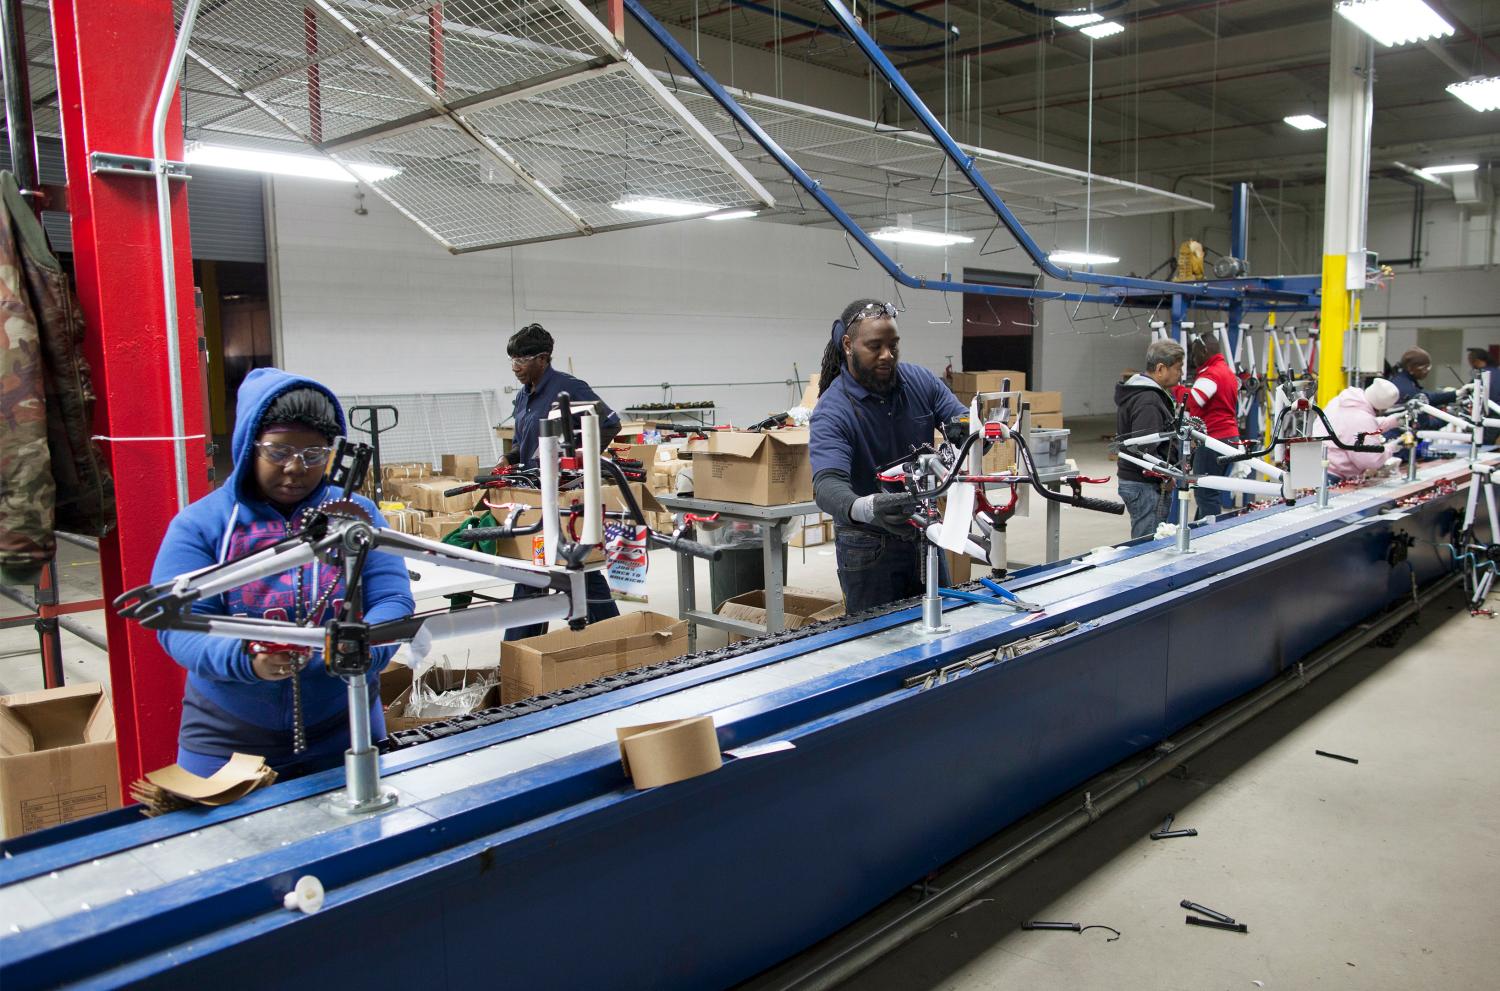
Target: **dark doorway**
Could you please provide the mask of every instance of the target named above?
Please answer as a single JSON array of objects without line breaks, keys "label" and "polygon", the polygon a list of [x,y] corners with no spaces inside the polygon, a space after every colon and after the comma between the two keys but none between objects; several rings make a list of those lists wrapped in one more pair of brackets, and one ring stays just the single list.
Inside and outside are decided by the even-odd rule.
[{"label": "dark doorway", "polygon": [[267,273],[264,263],[194,260],[195,276],[202,295],[201,326],[205,343],[207,403],[216,449],[216,464],[219,478],[227,477],[230,460],[229,438],[232,434],[239,387],[251,370],[273,364],[273,352]]},{"label": "dark doorway", "polygon": [[[1033,378],[1033,345],[1036,319],[1032,299],[965,292],[963,299],[962,368],[967,371],[995,369],[1017,370],[1025,373],[1029,383]],[[997,285],[1033,289],[1037,280],[1031,276],[965,268],[964,281],[986,285]]]}]

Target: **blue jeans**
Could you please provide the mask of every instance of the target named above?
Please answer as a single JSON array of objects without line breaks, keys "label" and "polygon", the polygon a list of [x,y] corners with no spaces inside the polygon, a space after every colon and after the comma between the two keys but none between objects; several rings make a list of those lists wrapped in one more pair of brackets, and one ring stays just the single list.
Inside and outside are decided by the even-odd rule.
[{"label": "blue jeans", "polygon": [[1156,482],[1118,480],[1118,489],[1121,500],[1125,503],[1130,516],[1132,539],[1153,535],[1165,516],[1164,503],[1160,485]]},{"label": "blue jeans", "polygon": [[[601,571],[593,571],[585,575],[585,589],[588,600],[587,619],[589,623],[619,616],[620,612],[612,598],[606,579]],[[547,622],[506,629],[503,639],[509,641],[524,639],[545,634],[549,628]],[[512,597],[513,601],[547,594],[546,590],[516,584]]]},{"label": "blue jeans", "polygon": [[[844,594],[846,612],[854,613],[920,594],[925,590],[920,568],[926,545],[920,540],[903,540],[891,534],[878,534],[850,527],[837,527],[835,537],[835,547],[839,581]],[[946,585],[948,578],[945,559],[939,555],[940,583]]]},{"label": "blue jeans", "polygon": [[[1233,507],[1233,494],[1195,486],[1193,492],[1196,508],[1194,520],[1215,516]],[[1199,446],[1193,450],[1192,473],[1199,476],[1228,476],[1232,466],[1228,463],[1219,461],[1220,455],[1204,446]]]}]

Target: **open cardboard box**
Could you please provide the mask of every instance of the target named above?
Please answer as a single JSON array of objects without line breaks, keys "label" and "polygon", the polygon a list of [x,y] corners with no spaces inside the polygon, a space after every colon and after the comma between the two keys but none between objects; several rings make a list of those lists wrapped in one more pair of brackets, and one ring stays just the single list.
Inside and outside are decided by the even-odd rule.
[{"label": "open cardboard box", "polygon": [[687,650],[686,622],[652,612],[635,612],[596,622],[577,632],[566,627],[535,637],[501,644],[502,701],[506,703],[589,682],[605,675],[678,657]]},{"label": "open cardboard box", "polygon": [[464,712],[452,711],[438,715],[421,717],[401,715],[408,705],[413,689],[411,669],[403,665],[392,664],[382,673],[380,687],[388,734],[500,705],[498,671],[495,667],[455,668],[431,667],[422,673],[422,685],[440,692],[453,690],[488,679],[494,680],[495,684]]},{"label": "open cardboard box", "polygon": [[[813,622],[837,618],[844,615],[844,605],[841,598],[831,598],[812,592],[787,586],[783,593],[784,625],[785,629],[796,629]],[[766,590],[752,590],[724,601],[717,610],[717,615],[763,626],[766,621]],[[732,632],[729,636],[730,643],[748,638]]]},{"label": "open cardboard box", "polygon": [[121,801],[113,712],[102,684],[88,683],[40,691],[0,696],[0,837],[9,838],[120,807]]},{"label": "open cardboard box", "polygon": [[813,494],[812,473],[809,456],[809,431],[806,427],[753,432],[745,431],[712,431],[705,437],[692,440],[685,449],[693,458],[694,494],[696,498],[768,506],[810,501]]}]

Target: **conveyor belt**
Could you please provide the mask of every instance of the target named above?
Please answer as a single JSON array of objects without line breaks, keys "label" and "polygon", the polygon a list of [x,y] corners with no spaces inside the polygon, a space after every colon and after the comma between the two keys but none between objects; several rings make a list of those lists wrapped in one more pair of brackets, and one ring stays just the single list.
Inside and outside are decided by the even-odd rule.
[{"label": "conveyor belt", "polygon": [[[577,702],[527,714],[385,755],[386,779],[403,794],[399,807],[376,815],[382,825],[377,833],[327,808],[327,793],[342,784],[338,771],[282,784],[225,809],[182,813],[31,851],[0,863],[0,917],[12,933],[35,932],[62,923],[68,931],[88,932],[82,913],[107,913],[133,898],[152,905],[190,904],[194,875],[256,878],[253,863],[279,864],[305,843],[309,851],[357,848],[374,837],[435,832],[467,801],[460,793],[513,794],[593,768],[616,770],[562,801],[565,805],[614,794],[619,785],[614,732],[618,726],[713,713],[728,746],[759,738],[761,717],[784,709],[815,719],[891,695],[905,674],[1079,619],[1083,627],[1048,644],[1046,651],[1115,621],[1128,622],[1136,603],[1161,601],[1162,589],[1214,580],[1298,553],[1306,541],[1335,537],[1377,522],[1390,503],[1466,473],[1465,465],[1449,462],[1424,467],[1417,483],[1395,480],[1335,495],[1327,510],[1305,502],[1194,529],[1193,554],[1182,557],[1163,541],[1112,548],[1016,575],[1009,586],[1048,610],[1041,614],[1017,614],[1003,607],[958,604],[944,612],[952,631],[937,638],[916,634],[910,607],[768,637],[659,666],[650,675],[599,693],[576,692]],[[14,954],[10,936],[0,934],[0,971]],[[517,787],[497,792],[492,785],[512,780]]]},{"label": "conveyor belt", "polygon": [[[930,640],[905,624],[623,707],[394,774],[386,780],[403,794],[402,808],[419,807],[423,801],[595,748],[614,745],[616,727],[715,713],[780,689],[809,685],[822,677]],[[91,909],[226,864],[350,826],[351,819],[330,809],[319,794],[0,888],[0,914],[15,931]],[[1260,544],[1273,535],[1332,521],[1387,499],[1406,485],[1405,480],[1338,494],[1324,510],[1309,503],[1278,512],[1249,516],[1194,539],[1192,564],[1207,565],[1229,552]],[[1090,567],[1049,580],[1044,576],[1015,583],[1029,600],[1053,609],[1065,608],[1069,601],[1123,582],[1142,581],[1153,571],[1181,565],[1181,558],[1165,546],[1146,551],[1110,548],[1082,558]],[[944,614],[955,635],[989,623],[1001,634],[1013,629],[1020,636],[1028,619],[1000,608],[957,606]],[[777,640],[766,638],[742,648],[702,654],[702,659],[725,664]],[[1452,473],[1453,464],[1427,467],[1423,480]],[[827,628],[811,628],[788,640],[805,640]],[[669,664],[663,674],[683,669]]]}]

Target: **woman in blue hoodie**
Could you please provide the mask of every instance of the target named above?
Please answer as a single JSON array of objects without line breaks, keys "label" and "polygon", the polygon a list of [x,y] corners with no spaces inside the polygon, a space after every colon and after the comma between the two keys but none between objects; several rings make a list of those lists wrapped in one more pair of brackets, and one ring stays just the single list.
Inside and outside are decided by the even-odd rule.
[{"label": "woman in blue hoodie", "polygon": [[[344,414],[335,396],[322,384],[265,367],[251,372],[240,386],[232,445],[233,469],[224,486],[178,513],[171,524],[153,567],[153,583],[249,554],[286,537],[290,522],[305,509],[338,497],[324,477],[337,438],[346,433]],[[188,671],[179,738],[178,763],[190,772],[209,776],[235,752],[262,755],[278,771],[292,764],[333,765],[349,745],[346,685],[324,669],[320,650],[300,670],[293,654],[273,652],[251,654],[246,642],[173,629],[159,635],[165,650]],[[340,570],[312,563],[193,603],[193,612],[270,618],[324,625],[343,602]],[[398,556],[377,552],[370,555],[363,571],[364,619],[371,624],[409,616],[415,608],[406,568]],[[373,648],[371,726],[376,740],[385,736],[377,676],[395,651],[388,646]],[[300,678],[306,750],[293,754],[292,677]],[[385,523],[369,499],[354,497],[377,524]]]}]

